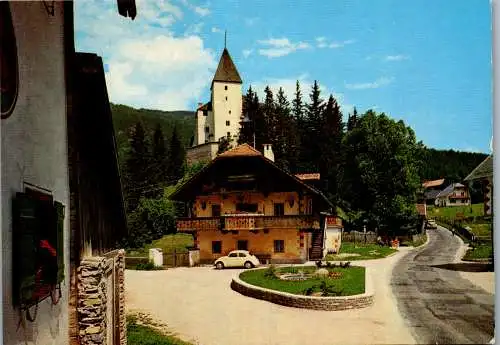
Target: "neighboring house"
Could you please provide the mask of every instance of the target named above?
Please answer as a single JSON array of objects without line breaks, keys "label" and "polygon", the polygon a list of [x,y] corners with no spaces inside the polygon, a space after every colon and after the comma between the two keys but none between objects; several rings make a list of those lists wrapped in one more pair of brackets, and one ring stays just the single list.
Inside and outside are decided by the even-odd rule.
[{"label": "neighboring house", "polygon": [[[101,59],[93,54],[76,54],[74,50],[74,18],[72,1],[1,1],[0,5],[1,113],[1,200],[2,217],[0,275],[2,291],[2,302],[0,344],[125,344],[125,334],[123,274],[123,255],[116,251],[110,253],[126,230],[113,130]],[[118,8],[121,15],[135,17],[135,2],[118,0]]]},{"label": "neighboring house", "polygon": [[464,185],[460,183],[451,184],[438,194],[435,201],[435,205],[443,207],[450,206],[457,206],[470,205],[470,198],[468,188]]},{"label": "neighboring house", "polygon": [[239,136],[241,116],[242,116],[243,99],[242,90],[242,80],[238,71],[226,47],[225,47],[222,53],[218,66],[211,84],[211,97],[210,101],[204,104],[199,102],[196,112],[196,122],[193,142],[193,146],[187,150],[187,163],[191,164],[198,161],[209,161],[215,158],[218,150],[218,143],[221,138],[229,136],[236,142]]},{"label": "neighboring house", "polygon": [[269,155],[269,150],[265,150],[267,157],[247,144],[243,144],[218,156],[171,195],[171,199],[184,202],[188,205],[188,217],[177,219],[177,231],[194,235],[195,247],[199,249],[199,255],[201,263],[212,263],[219,257],[225,255],[231,250],[240,249],[249,250],[262,259],[277,263],[301,263],[311,259],[319,259],[323,258],[325,229],[342,228],[341,218],[320,213],[331,209],[331,204],[321,192],[276,166]]},{"label": "neighboring house", "polygon": [[437,180],[426,181],[422,184],[424,195],[425,203],[428,205],[434,205],[436,200],[437,196],[444,188],[445,179],[439,179]]},{"label": "neighboring house", "polygon": [[477,166],[464,180],[466,182],[470,182],[478,180],[482,182],[483,187],[484,199],[484,214],[489,216],[493,214],[493,155],[489,155],[486,159]]}]

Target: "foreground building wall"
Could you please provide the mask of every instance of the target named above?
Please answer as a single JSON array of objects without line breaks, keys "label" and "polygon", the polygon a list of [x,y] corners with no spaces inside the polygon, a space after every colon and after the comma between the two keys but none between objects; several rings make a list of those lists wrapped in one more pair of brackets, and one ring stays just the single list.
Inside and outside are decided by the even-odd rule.
[{"label": "foreground building wall", "polygon": [[[2,187],[1,202],[2,208],[1,255],[3,311],[3,344],[23,344],[27,341],[36,344],[68,344],[68,317],[67,313],[69,278],[69,205],[67,149],[65,73],[63,34],[64,29],[63,2],[53,2],[54,14],[50,16],[42,2],[19,2],[10,2],[10,6],[17,44],[19,71],[19,85],[18,100],[12,113],[9,118],[1,120],[1,151]],[[25,182],[45,189],[51,192],[55,200],[66,206],[66,214],[64,222],[64,251],[65,279],[62,284],[62,296],[57,305],[53,305],[50,298],[41,302],[34,322],[25,321],[25,326],[18,327],[20,319],[19,311],[13,307],[12,270],[17,266],[12,260],[12,198],[16,192],[24,192]]]}]

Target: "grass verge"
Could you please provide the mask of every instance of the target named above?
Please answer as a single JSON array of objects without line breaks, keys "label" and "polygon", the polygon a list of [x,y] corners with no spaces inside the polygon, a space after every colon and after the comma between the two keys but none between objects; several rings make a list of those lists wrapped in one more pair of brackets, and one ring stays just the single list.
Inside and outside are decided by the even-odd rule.
[{"label": "grass verge", "polygon": [[476,246],[468,250],[462,260],[469,261],[482,260],[489,259],[491,258],[493,253],[493,249],[490,241],[486,243],[483,243]]},{"label": "grass verge", "polygon": [[133,314],[131,315],[127,315],[127,344],[130,345],[193,345],[192,343],[186,342],[176,337],[165,330],[165,326],[154,322],[148,316],[141,314],[137,315]]},{"label": "grass verge", "polygon": [[[250,284],[265,288],[299,295],[303,295],[307,289],[314,289],[323,282],[341,292],[340,296],[345,296],[361,294],[365,292],[365,267],[351,267],[347,268],[327,268],[329,272],[341,272],[340,278],[327,278],[313,277],[309,279],[301,281],[288,281],[266,275],[266,269],[251,270],[240,273],[240,279]],[[291,272],[294,273],[301,270],[305,273],[313,273],[318,269],[314,266],[301,266],[299,267],[281,267],[275,269],[279,273]]]},{"label": "grass verge", "polygon": [[[337,254],[330,254],[326,256],[325,260],[330,261],[343,261],[347,260],[351,261],[356,260],[361,260],[378,259],[386,257],[391,254],[397,252],[397,250],[386,246],[380,246],[376,244],[355,244],[351,242],[342,242],[339,255]],[[352,255],[346,255],[344,254],[354,254]]]},{"label": "grass verge", "polygon": [[458,206],[442,207],[428,206],[427,210],[429,218],[438,217],[443,217],[452,220],[456,218],[457,213],[462,213],[466,217],[479,217],[483,216],[484,212],[483,207],[485,206],[481,203],[477,204],[474,204],[470,206]]},{"label": "grass verge", "polygon": [[130,249],[126,251],[128,256],[149,256],[149,248],[160,248],[165,253],[171,253],[175,249],[177,253],[187,253],[188,249],[186,248],[193,246],[194,244],[192,235],[188,234],[180,233],[174,234],[166,235],[159,239],[155,240],[151,243],[142,248],[134,249]]}]

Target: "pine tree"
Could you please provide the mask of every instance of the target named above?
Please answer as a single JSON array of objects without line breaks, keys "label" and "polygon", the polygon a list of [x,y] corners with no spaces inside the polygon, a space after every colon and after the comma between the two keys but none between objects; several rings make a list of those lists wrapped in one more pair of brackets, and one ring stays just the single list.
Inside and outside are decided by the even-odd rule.
[{"label": "pine tree", "polygon": [[241,122],[241,125],[237,143],[240,145],[246,143],[253,146],[254,122],[255,114],[258,107],[258,100],[256,105],[255,102],[255,98],[256,96],[252,89],[251,85],[243,99],[243,118],[250,122]]},{"label": "pine tree", "polygon": [[265,128],[262,130],[261,128],[261,140],[258,147],[261,148],[261,145],[266,144],[272,144],[273,140],[276,136],[276,128],[278,120],[277,119],[276,108],[274,100],[274,96],[272,91],[268,85],[265,89],[265,100],[262,108],[265,121]]},{"label": "pine tree", "polygon": [[275,104],[275,125],[273,136],[271,137],[271,141],[275,157],[276,164],[280,167],[286,170],[290,170],[288,158],[289,158],[288,151],[289,150],[287,137],[292,133],[289,133],[288,123],[291,119],[289,103],[284,93],[284,90],[280,87],[277,94],[277,98]]},{"label": "pine tree", "polygon": [[184,149],[178,135],[177,127],[174,126],[172,134],[170,141],[169,158],[169,180],[174,183],[182,178],[185,166],[184,162],[185,158],[185,154]]},{"label": "pine tree", "polygon": [[296,84],[296,88],[294,96],[295,96],[292,102],[292,116],[294,121],[291,125],[295,130],[291,132],[292,136],[288,137],[290,141],[296,144],[297,149],[296,150],[297,155],[294,160],[292,157],[290,161],[291,166],[291,170],[295,173],[301,172],[305,170],[308,170],[304,163],[307,159],[307,154],[304,149],[304,144],[307,142],[302,139],[306,137],[305,132],[304,105],[303,103],[301,90],[299,81],[297,79]]},{"label": "pine tree", "polygon": [[306,117],[303,125],[304,131],[303,129],[301,140],[303,151],[303,157],[302,155],[303,163],[312,171],[317,171],[319,168],[319,164],[321,153],[320,151],[318,138],[321,131],[322,122],[321,120],[324,107],[324,103],[320,96],[321,94],[318,82],[315,79],[310,95],[310,102],[306,107]]},{"label": "pine tree", "polygon": [[127,211],[133,211],[138,206],[141,196],[143,196],[148,184],[148,168],[150,163],[148,145],[146,138],[146,134],[141,123],[138,121],[131,131],[130,144],[130,148],[126,162],[126,183],[127,189],[126,193],[127,197]]},{"label": "pine tree", "polygon": [[232,142],[233,144],[233,139],[230,134],[229,132],[226,137],[221,137],[219,140],[217,155],[218,155],[227,151],[233,148]]},{"label": "pine tree", "polygon": [[355,107],[354,107],[352,115],[350,113],[349,115],[347,123],[347,130],[350,131],[355,128],[357,120],[357,111]]},{"label": "pine tree", "polygon": [[342,114],[339,106],[332,94],[330,96],[322,115],[322,120],[321,133],[319,137],[321,157],[319,166],[320,168],[321,179],[325,182],[324,187],[331,201],[336,205],[339,201],[339,194],[341,183],[341,172],[342,162],[341,158],[342,154],[342,146],[343,129]]},{"label": "pine tree", "polygon": [[[150,173],[150,179],[159,187],[164,184],[168,182],[168,159],[163,132],[160,124],[157,125],[153,134],[153,146],[152,159]],[[159,188],[155,196],[161,196],[162,192]]]}]

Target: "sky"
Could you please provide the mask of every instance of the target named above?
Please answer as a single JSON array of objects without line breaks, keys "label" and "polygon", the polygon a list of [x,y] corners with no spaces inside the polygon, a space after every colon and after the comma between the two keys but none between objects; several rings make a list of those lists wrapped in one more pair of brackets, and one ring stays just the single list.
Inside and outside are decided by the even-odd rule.
[{"label": "sky", "polygon": [[291,101],[298,79],[306,102],[313,82],[318,80],[324,100],[331,94],[340,103],[345,119],[355,106],[360,114],[369,109],[384,113],[397,120],[402,120],[415,131],[417,139],[429,147],[489,153],[492,134],[492,43],[490,2],[486,0],[416,0],[412,1],[382,0],[291,1],[279,0],[201,0],[136,0],[138,14],[133,21],[118,14],[116,0],[77,0],[75,4],[75,41],[77,51],[96,53],[103,58],[109,97],[112,102],[142,108],[165,110],[195,110],[198,102],[208,102],[210,93],[210,84],[224,46],[224,33],[227,29],[227,47],[243,80],[243,93],[251,86],[262,96],[266,84],[276,91],[282,86]]}]

